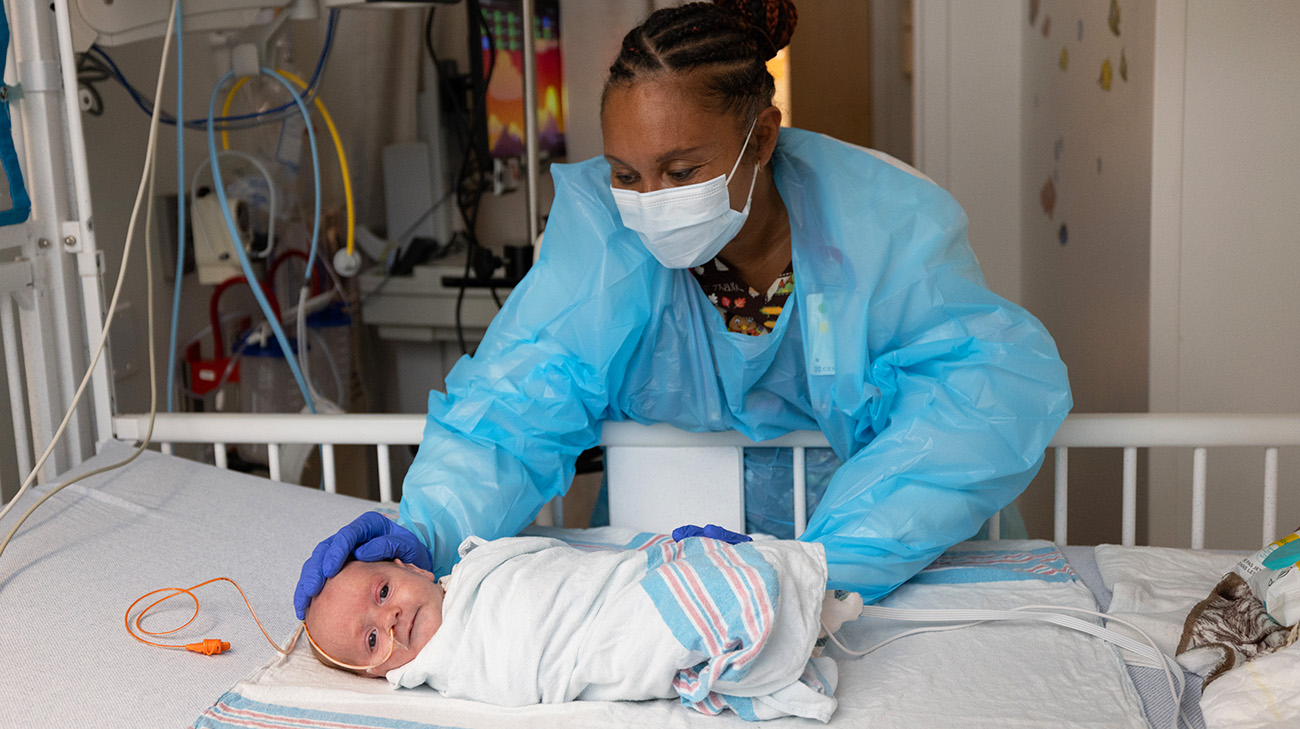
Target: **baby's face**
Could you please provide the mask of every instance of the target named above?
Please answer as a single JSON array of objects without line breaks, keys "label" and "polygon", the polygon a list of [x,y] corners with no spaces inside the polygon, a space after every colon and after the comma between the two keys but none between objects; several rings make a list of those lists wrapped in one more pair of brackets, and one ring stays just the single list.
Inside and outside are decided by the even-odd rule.
[{"label": "baby's face", "polygon": [[399,562],[368,562],[352,561],[326,583],[320,594],[313,599],[307,611],[305,621],[313,639],[331,657],[345,663],[367,666],[383,658],[389,652],[390,631],[397,642],[387,660],[368,672],[378,677],[414,659],[440,627],[444,591],[432,574],[417,567]]}]

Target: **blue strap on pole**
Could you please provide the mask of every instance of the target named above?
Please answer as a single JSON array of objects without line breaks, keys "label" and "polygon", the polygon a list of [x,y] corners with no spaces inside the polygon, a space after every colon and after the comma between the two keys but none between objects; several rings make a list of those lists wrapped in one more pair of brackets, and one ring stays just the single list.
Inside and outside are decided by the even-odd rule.
[{"label": "blue strap on pole", "polygon": [[30,213],[30,200],[24,185],[16,149],[13,141],[11,117],[9,111],[9,100],[13,90],[3,85],[3,80],[10,36],[9,27],[3,4],[0,2],[0,162],[8,182],[10,205],[8,209],[0,210],[0,226],[19,224],[27,220]]}]

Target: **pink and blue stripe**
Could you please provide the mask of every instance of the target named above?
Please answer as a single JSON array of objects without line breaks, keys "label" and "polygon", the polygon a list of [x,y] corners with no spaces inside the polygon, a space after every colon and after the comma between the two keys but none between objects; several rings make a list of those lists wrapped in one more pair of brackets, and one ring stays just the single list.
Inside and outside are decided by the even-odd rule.
[{"label": "pink and blue stripe", "polygon": [[463,729],[458,727],[335,712],[313,710],[254,701],[234,692],[228,692],[206,711],[191,725],[191,729]]},{"label": "pink and blue stripe", "polygon": [[731,708],[744,717],[747,700],[736,701],[711,689],[719,680],[738,681],[744,677],[765,646],[774,627],[780,588],[778,573],[751,544],[732,545],[711,539],[693,538],[677,542],[664,542],[647,551],[649,571],[641,584],[681,646],[708,657],[698,665],[680,672],[673,684],[683,703],[709,715]]}]

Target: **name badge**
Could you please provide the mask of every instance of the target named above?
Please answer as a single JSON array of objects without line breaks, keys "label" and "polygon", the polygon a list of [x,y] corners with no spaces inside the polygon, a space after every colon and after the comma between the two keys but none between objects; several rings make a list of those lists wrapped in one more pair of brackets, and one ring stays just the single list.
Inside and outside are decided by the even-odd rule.
[{"label": "name badge", "polygon": [[809,372],[813,375],[835,375],[835,364],[834,329],[831,318],[829,308],[826,304],[822,293],[813,293],[806,296],[807,327],[806,331],[809,338]]}]

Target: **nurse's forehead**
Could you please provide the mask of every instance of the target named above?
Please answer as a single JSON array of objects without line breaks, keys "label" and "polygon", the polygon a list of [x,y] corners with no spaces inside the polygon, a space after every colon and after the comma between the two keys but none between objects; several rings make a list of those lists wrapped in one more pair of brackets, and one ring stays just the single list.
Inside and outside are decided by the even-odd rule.
[{"label": "nurse's forehead", "polygon": [[733,141],[735,120],[728,115],[712,112],[696,101],[692,96],[669,84],[660,82],[644,82],[610,89],[602,117],[602,130],[606,155],[627,161],[633,157],[639,160],[665,160],[674,156],[688,156],[692,154],[713,154]]}]

